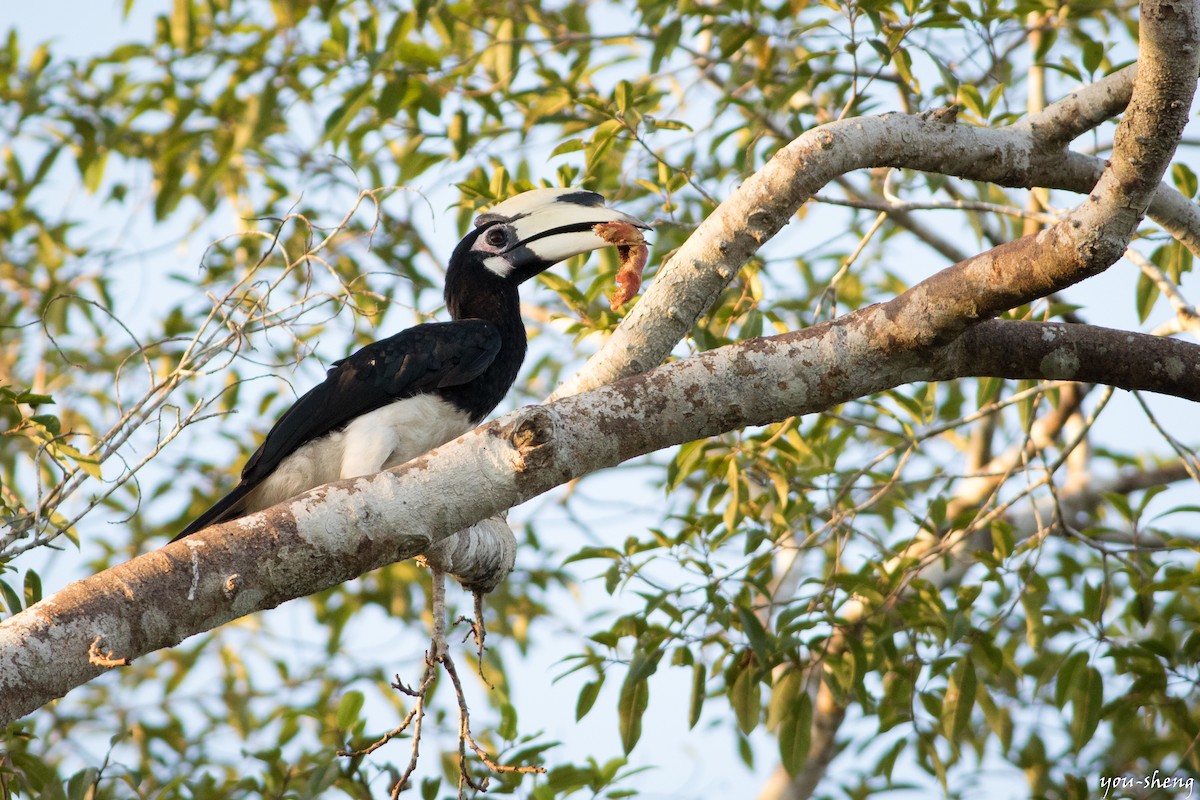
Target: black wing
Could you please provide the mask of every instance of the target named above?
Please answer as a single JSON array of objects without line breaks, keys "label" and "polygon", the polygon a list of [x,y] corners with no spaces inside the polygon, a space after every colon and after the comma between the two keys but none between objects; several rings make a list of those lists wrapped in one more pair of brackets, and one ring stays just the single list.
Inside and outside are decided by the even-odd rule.
[{"label": "black wing", "polygon": [[248,493],[268,477],[286,457],[305,443],[339,429],[357,417],[401,399],[469,382],[480,376],[495,359],[501,344],[498,330],[488,321],[473,319],[423,324],[366,346],[331,366],[324,381],[297,400],[273,426],[262,444],[246,463],[238,487],[188,525],[172,542],[215,523],[241,515],[240,505]]}]

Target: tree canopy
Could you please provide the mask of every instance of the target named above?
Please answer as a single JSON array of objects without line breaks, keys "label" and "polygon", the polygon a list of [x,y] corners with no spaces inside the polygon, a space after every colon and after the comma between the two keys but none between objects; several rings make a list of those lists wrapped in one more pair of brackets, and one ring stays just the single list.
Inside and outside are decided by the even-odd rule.
[{"label": "tree canopy", "polygon": [[[1200,770],[1200,623],[1196,405],[1200,398],[1200,316],[1189,297],[1200,233],[1195,139],[1186,129],[1200,65],[1200,11],[1193,0],[1102,3],[800,2],[393,3],[358,1],[128,0],[86,54],[11,27],[0,51],[0,438],[0,784],[6,797],[374,797],[410,788],[431,799],[486,793],[538,798],[758,792],[761,798],[998,793],[1085,799],[1113,789],[1177,797]],[[274,418],[353,346],[440,316],[443,263],[477,209],[537,185],[580,185],[655,225],[644,295],[614,311],[606,301],[619,263],[610,251],[555,267],[522,295],[532,352],[502,419],[394,472],[332,488],[158,550],[227,488]],[[489,518],[512,508],[516,570],[485,598],[486,650],[451,642],[459,665],[445,673],[425,666],[435,586],[414,556],[488,560]],[[648,729],[665,718],[701,752],[690,766]],[[555,732],[599,720],[600,737],[558,746]],[[449,591],[451,617],[474,615],[469,595]],[[703,769],[737,759],[749,769],[717,778]],[[551,682],[575,704],[546,709]],[[464,738],[456,689],[470,709],[471,738]]]}]

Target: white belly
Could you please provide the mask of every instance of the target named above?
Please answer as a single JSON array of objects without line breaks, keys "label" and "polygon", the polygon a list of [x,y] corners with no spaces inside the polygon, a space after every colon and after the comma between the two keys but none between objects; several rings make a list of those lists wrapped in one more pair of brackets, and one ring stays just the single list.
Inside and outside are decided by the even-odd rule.
[{"label": "white belly", "polygon": [[317,486],[343,479],[371,474],[399,465],[457,437],[474,427],[465,413],[434,395],[422,395],[400,400],[356,418],[342,429],[306,443],[284,459],[271,475],[247,496],[245,514],[269,507]]}]

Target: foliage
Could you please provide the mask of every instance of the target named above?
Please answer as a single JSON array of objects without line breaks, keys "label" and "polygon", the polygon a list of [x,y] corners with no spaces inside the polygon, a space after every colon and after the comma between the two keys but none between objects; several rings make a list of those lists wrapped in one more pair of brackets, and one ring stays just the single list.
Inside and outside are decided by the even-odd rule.
[{"label": "foliage", "polygon": [[[153,548],[227,488],[252,438],[346,348],[438,312],[441,263],[476,208],[540,182],[584,185],[657,223],[651,265],[668,255],[734,185],[802,131],[845,116],[961,105],[960,122],[1000,126],[1024,116],[1044,79],[1052,99],[1135,58],[1135,5],[863,0],[857,3],[385,3],[374,0],[175,0],[165,14],[126,0],[129,41],[71,57],[10,29],[0,53],[0,326],[0,516],[0,599],[10,614],[40,599],[46,575],[59,582]],[[1099,776],[1197,770],[1200,599],[1196,598],[1195,487],[1161,493],[1196,434],[1099,388],[985,380],[914,385],[807,417],[686,445],[630,468],[652,470],[657,507],[607,530],[591,522],[595,481],[528,514],[517,574],[490,599],[489,690],[475,692],[477,738],[505,763],[547,765],[545,778],[492,775],[491,794],[624,796],[642,787],[647,714],[714,724],[761,773],[777,763],[793,777],[834,754],[811,721],[830,720],[846,753],[818,774],[822,793],[859,797],[912,783],[964,795],[978,769],[1006,769],[1035,796],[1089,797]],[[352,760],[334,754],[392,727],[407,705],[388,683],[419,673],[428,580],[404,563],[118,671],[6,730],[0,784],[16,796],[365,797],[379,794],[408,759],[404,745]],[[923,264],[1017,237],[1028,226],[1025,194],[933,174],[847,175],[738,275],[687,339],[688,352],[796,328],[889,296],[932,271]],[[606,254],[543,276],[535,348],[517,401],[541,399],[619,319],[603,299],[617,264]],[[613,704],[612,743],[565,757],[527,716],[511,685],[527,651],[547,647],[562,626],[572,627],[561,670],[579,685],[576,719]],[[1018,313],[1165,329],[1173,323],[1161,292],[1190,278],[1192,253],[1148,225],[1136,247],[1148,264],[1119,306],[1079,291]],[[579,625],[563,620],[564,597],[597,575],[611,599]],[[453,795],[457,768],[427,747],[417,789],[423,797]],[[688,708],[662,708],[650,693],[664,673],[692,687]],[[1194,150],[1183,149],[1170,177],[1184,195],[1196,196]],[[925,215],[879,213],[877,202],[898,196],[936,209]],[[453,754],[454,703],[444,701],[431,721]],[[542,514],[568,519],[579,536],[550,535]],[[1037,193],[1046,209],[1075,199]],[[1118,435],[1138,417],[1139,440]]]}]

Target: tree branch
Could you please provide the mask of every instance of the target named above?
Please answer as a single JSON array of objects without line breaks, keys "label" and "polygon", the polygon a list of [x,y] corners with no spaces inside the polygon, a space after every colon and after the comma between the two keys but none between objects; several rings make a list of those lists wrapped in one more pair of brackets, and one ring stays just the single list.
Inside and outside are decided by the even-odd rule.
[{"label": "tree branch", "polygon": [[[1157,69],[1144,78],[1133,68],[1123,69],[1051,105],[1036,116],[1004,129],[976,128],[945,121],[936,115],[891,114],[843,120],[811,129],[777,152],[770,162],[741,185],[704,220],[689,239],[659,269],[652,284],[600,351],[553,395],[559,398],[641,372],[662,362],[743,265],[767,241],[777,234],[806,201],[833,179],[853,170],[876,167],[908,168],[1020,188],[1043,187],[1090,193],[1104,173],[1106,161],[1065,150],[1066,141],[1116,113],[1127,104],[1136,79],[1151,89],[1171,92],[1155,101],[1129,110],[1139,128],[1152,127],[1155,135],[1177,143],[1195,86],[1195,72],[1185,56],[1190,51],[1186,8],[1169,45],[1181,49],[1174,75],[1191,75],[1191,81],[1165,81]],[[1200,211],[1170,186],[1158,184],[1165,167],[1152,169],[1135,154],[1114,153],[1114,159],[1136,157],[1157,188],[1150,201],[1150,216],[1195,252],[1200,252]],[[1116,255],[1088,259],[1097,273],[1112,263],[1096,264]],[[1139,140],[1126,138],[1126,149]]]},{"label": "tree branch", "polygon": [[[1069,378],[1161,392],[1200,401],[1200,346],[1181,341],[1086,326],[991,320],[946,345],[901,349],[879,323],[885,307],[874,306],[813,328],[717,349],[590,392],[518,411],[392,471],[320,487],[266,511],[217,526],[73,584],[0,624],[0,725],[17,718],[106,671],[88,659],[94,641],[115,660],[135,658],[247,614],[334,586],[385,564],[416,556],[456,532],[572,479],[658,449],[750,425],[762,425],[912,382],[975,376],[1046,379]],[[1133,355],[1113,360],[1115,350]]]}]

